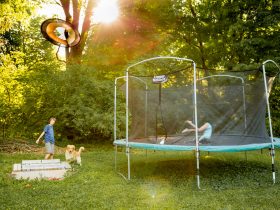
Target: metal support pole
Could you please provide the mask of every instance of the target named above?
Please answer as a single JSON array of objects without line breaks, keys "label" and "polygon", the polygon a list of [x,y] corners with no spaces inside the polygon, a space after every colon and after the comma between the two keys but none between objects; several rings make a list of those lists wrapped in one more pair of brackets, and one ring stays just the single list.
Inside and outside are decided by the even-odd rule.
[{"label": "metal support pole", "polygon": [[155,143],[158,143],[158,126],[157,128],[158,124],[158,107],[157,105],[156,112],[155,127]]},{"label": "metal support pole", "polygon": [[[130,155],[129,150],[128,127],[128,116],[129,118],[128,109],[128,86],[129,70],[135,66],[149,61],[161,59],[175,59],[179,61],[188,61],[193,63],[194,71],[194,82],[195,88],[194,86],[195,93],[194,91],[195,97],[195,116],[196,114],[195,121],[197,127],[197,119],[196,100],[196,65],[194,61],[190,59],[185,58],[181,58],[170,56],[165,56],[163,57],[156,57],[148,59],[141,61],[129,66],[126,70],[126,112],[126,145],[128,161],[128,179],[130,179]],[[196,133],[197,153],[199,152],[198,147],[198,132],[196,128]],[[197,166],[197,167],[199,171],[199,158]],[[199,174],[198,177],[198,186],[200,189],[199,184]]]},{"label": "metal support pole", "polygon": [[267,110],[269,119],[270,137],[271,141],[271,150],[272,168],[272,174],[273,184],[275,184],[276,175],[275,174],[275,152],[274,143],[272,127],[271,115],[269,101],[269,97],[267,83],[266,76],[265,65],[267,62],[271,62],[273,63],[280,69],[278,65],[273,61],[271,60],[267,60],[262,64],[263,74],[265,90],[265,94],[267,106]]},{"label": "metal support pole", "polygon": [[199,150],[199,146],[198,131],[197,108],[197,104],[196,83],[196,65],[193,61],[194,73],[194,91],[194,109],[195,125],[195,131],[196,147],[196,158],[197,174],[197,185],[200,190],[200,182],[199,165],[199,157],[200,159]]},{"label": "metal support pole", "polygon": [[245,131],[247,128],[247,119],[246,110],[246,106],[245,91],[244,85],[244,81],[242,78],[242,84],[243,98],[243,105],[244,117],[244,121]]},{"label": "metal support pole", "polygon": [[[128,75],[128,72],[126,72],[126,76],[117,77],[115,80],[114,99],[114,141],[118,140],[117,139],[117,83],[119,79],[126,79],[126,122],[126,148],[130,147],[129,146],[128,141],[128,92],[129,94],[128,87],[128,78],[131,78],[139,81],[145,85],[146,94],[145,111],[145,120],[146,122],[147,120],[147,94],[148,88],[147,83],[143,80],[137,77]],[[115,168],[117,171],[117,153],[118,153],[117,149],[117,145],[115,145]],[[130,154],[129,154],[128,155],[129,174],[128,176],[130,179]],[[118,172],[118,174],[122,176],[126,181],[127,179],[127,177],[122,174],[123,173]],[[145,122],[145,134],[147,131],[147,123]],[[129,150],[128,148],[128,154],[129,152]]]},{"label": "metal support pole", "polygon": [[[156,110],[156,125],[155,130],[156,128],[155,133],[156,143],[158,143],[158,112],[161,112],[161,83],[159,83],[159,89],[158,102]],[[160,114],[161,116],[161,113]]]},{"label": "metal support pole", "polygon": [[129,89],[128,81],[129,83],[129,78],[128,71],[126,71],[126,152],[128,164],[128,180],[130,180],[130,158],[129,147],[128,140],[129,136],[128,134],[129,130],[128,132],[129,126],[129,115],[128,110],[129,112],[128,108],[129,100],[128,96],[129,98],[129,92],[128,87]]},{"label": "metal support pole", "polygon": [[196,150],[196,158],[197,172],[197,185],[198,189],[202,189],[200,187],[200,169],[199,171],[200,167],[199,169],[200,161],[199,163],[200,157],[200,151],[198,150]]},{"label": "metal support pole", "polygon": [[117,172],[117,145],[115,145],[115,169]]},{"label": "metal support pole", "polygon": [[145,137],[147,137],[147,112],[148,98],[148,88],[146,83],[145,94],[145,132],[144,130],[145,134]]},{"label": "metal support pole", "polygon": [[130,180],[130,148],[128,147],[126,148],[126,152],[128,163],[128,180]]},{"label": "metal support pole", "polygon": [[116,141],[116,118],[117,112],[116,108],[117,104],[117,82],[118,78],[115,79],[114,95],[114,141]]}]

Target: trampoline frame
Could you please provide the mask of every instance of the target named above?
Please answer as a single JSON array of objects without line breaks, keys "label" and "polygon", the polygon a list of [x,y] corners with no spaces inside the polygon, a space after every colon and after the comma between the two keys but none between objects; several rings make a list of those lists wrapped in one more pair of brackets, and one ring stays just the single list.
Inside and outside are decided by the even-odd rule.
[{"label": "trampoline frame", "polygon": [[[197,186],[200,190],[200,176],[199,172],[200,168],[200,147],[202,148],[202,151],[211,151],[211,146],[206,147],[199,146],[198,133],[197,108],[197,82],[212,77],[216,77],[220,76],[225,77],[233,77],[241,80],[243,88],[243,104],[245,116],[244,119],[245,129],[247,125],[246,114],[246,108],[244,84],[244,78],[230,75],[215,75],[201,78],[197,79],[196,64],[192,59],[169,56],[160,56],[143,60],[127,67],[126,71],[125,76],[115,78],[114,95],[114,134],[115,156],[115,169],[119,175],[121,175],[124,179],[129,180],[131,179],[130,149],[133,147],[138,148],[147,148],[144,144],[132,142],[129,143],[129,127],[128,129],[129,121],[129,112],[128,108],[129,102],[129,78],[133,78],[138,80],[145,85],[146,90],[145,113],[145,131],[147,124],[147,92],[148,88],[147,83],[143,80],[135,76],[129,76],[129,70],[133,67],[142,64],[149,61],[161,59],[175,59],[175,60],[191,62],[193,69],[193,88],[194,92],[193,96],[194,110],[194,123],[196,127],[195,130],[195,146],[190,147],[178,146],[177,151],[182,151],[195,150],[196,158],[196,174]],[[116,126],[117,122],[117,83],[119,79],[125,79],[125,106],[126,118],[125,139],[117,140],[117,130]],[[265,65],[268,63],[273,63],[280,71],[280,67],[272,60],[267,60],[262,63],[262,69],[264,81],[265,93],[267,109],[269,121],[269,125],[271,144],[264,144],[256,148],[259,149],[267,148],[269,145],[271,149],[272,167],[272,176],[273,184],[275,184],[276,177],[275,172],[275,147],[273,135],[273,131],[271,117],[269,102],[269,95],[266,78],[266,74]],[[117,166],[117,161],[118,145],[126,147],[125,151],[127,158],[127,176],[118,171]],[[166,146],[170,145],[156,145],[160,147],[152,147],[152,149],[157,150],[170,150]],[[243,151],[254,150],[249,147]],[[279,147],[280,143],[275,146]],[[234,149],[231,151],[234,152]]]}]

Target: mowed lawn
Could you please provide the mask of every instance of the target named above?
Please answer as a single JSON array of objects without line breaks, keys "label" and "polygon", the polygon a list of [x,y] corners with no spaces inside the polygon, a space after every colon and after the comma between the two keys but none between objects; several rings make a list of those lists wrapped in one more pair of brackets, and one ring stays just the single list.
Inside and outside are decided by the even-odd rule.
[{"label": "mowed lawn", "polygon": [[[108,145],[96,145],[82,153],[83,166],[74,165],[73,171],[62,181],[34,180],[36,181],[14,180],[10,175],[13,163],[20,163],[22,159],[39,159],[44,156],[37,154],[12,154],[4,153],[0,154],[0,209],[123,209],[280,209],[280,175],[276,172],[276,184],[272,186],[271,160],[268,150],[247,152],[247,161],[244,153],[213,153],[201,152],[201,191],[196,188],[196,168],[194,152],[170,152],[133,150],[131,158],[131,181],[127,181],[117,174],[114,168],[114,146]],[[118,154],[118,170],[126,175],[127,165],[125,153],[120,150]],[[280,167],[280,159],[277,155],[280,151],[276,151],[276,168]],[[64,159],[64,155],[60,154],[56,158]]]}]

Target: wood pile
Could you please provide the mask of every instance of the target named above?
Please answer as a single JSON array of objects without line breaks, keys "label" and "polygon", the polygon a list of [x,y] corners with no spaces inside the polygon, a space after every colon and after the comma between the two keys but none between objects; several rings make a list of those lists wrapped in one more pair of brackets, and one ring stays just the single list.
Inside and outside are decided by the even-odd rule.
[{"label": "wood pile", "polygon": [[37,145],[32,145],[27,142],[25,142],[21,140],[20,142],[18,141],[14,142],[10,141],[0,143],[0,152],[13,153],[22,153],[37,152],[41,152],[42,148],[41,146]]},{"label": "wood pile", "polygon": [[[42,143],[38,145],[34,143],[35,144],[31,144],[30,142],[22,140],[16,140],[14,141],[8,140],[5,142],[0,142],[0,152],[11,153],[45,153],[45,148],[43,143],[42,145]],[[60,147],[55,146],[55,153],[58,154],[63,154],[65,151],[65,149]]]}]

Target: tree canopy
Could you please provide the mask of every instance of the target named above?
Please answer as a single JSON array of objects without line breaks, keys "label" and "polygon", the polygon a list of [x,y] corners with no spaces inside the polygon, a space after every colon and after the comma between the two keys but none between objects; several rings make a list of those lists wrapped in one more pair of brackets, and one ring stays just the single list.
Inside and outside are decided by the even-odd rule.
[{"label": "tree canopy", "polygon": [[[56,116],[58,120],[56,125],[58,139],[81,140],[93,141],[99,139],[111,137],[113,128],[113,80],[116,76],[123,75],[124,68],[129,64],[150,57],[161,55],[171,55],[194,59],[205,74],[212,69],[224,69],[233,70],[257,68],[261,62],[267,59],[272,59],[280,63],[279,51],[280,47],[280,2],[275,0],[246,1],[228,0],[206,0],[202,1],[190,0],[137,0],[133,1],[119,0],[120,16],[116,21],[110,24],[93,23],[93,10],[98,2],[94,0],[60,0],[51,2],[60,5],[66,21],[72,23],[75,29],[80,30],[81,40],[77,46],[65,49],[66,64],[57,60],[56,55],[57,48],[43,38],[40,32],[40,24],[48,17],[38,15],[35,10],[48,1],[38,0],[34,1],[26,0],[2,0],[0,6],[0,98],[0,123],[3,137],[23,136],[32,138],[39,133],[49,117]],[[274,88],[271,97],[273,116],[279,116],[280,105],[278,92],[279,88],[278,82]],[[273,118],[276,129],[280,127],[277,117]]]}]

